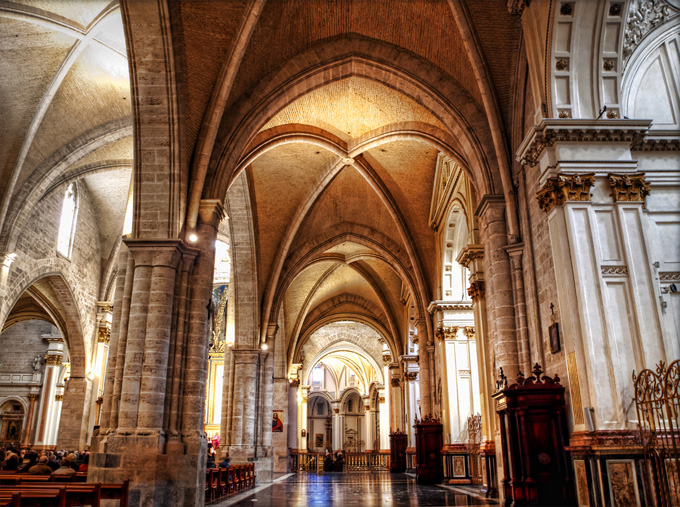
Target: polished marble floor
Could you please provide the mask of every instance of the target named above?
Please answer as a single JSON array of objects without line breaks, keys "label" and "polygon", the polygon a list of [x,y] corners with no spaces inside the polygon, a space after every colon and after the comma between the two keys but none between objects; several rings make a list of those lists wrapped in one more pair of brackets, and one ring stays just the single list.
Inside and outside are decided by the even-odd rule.
[{"label": "polished marble floor", "polygon": [[417,507],[488,505],[497,505],[497,502],[489,501],[463,494],[441,486],[416,485],[413,477],[401,474],[378,473],[318,474],[298,474],[288,477],[239,500],[235,503],[221,503],[217,506],[225,505],[259,507],[327,507],[331,506],[352,507]]}]

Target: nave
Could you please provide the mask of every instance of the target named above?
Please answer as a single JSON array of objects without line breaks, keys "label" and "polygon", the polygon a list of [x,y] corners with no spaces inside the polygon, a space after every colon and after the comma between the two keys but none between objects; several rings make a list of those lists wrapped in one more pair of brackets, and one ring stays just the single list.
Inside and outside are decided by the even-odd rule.
[{"label": "nave", "polygon": [[439,485],[416,485],[414,476],[406,474],[372,473],[348,474],[332,473],[323,475],[303,474],[296,474],[275,479],[272,485],[259,490],[253,494],[217,504],[217,507],[243,507],[247,506],[268,507],[328,507],[336,505],[346,507],[417,507],[492,505],[498,505],[498,501],[464,494],[463,490]]}]

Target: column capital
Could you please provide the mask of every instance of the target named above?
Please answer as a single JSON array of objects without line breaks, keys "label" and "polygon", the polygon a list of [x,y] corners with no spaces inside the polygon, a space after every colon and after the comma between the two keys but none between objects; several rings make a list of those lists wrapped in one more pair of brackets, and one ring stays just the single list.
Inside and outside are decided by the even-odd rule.
[{"label": "column capital", "polygon": [[204,223],[216,226],[225,218],[228,218],[224,207],[220,199],[201,199],[198,212],[199,220]]},{"label": "column capital", "polygon": [[608,181],[612,191],[613,202],[642,202],[644,207],[646,203],[646,197],[650,192],[650,185],[646,182],[644,173],[622,174],[608,173]]},{"label": "column capital", "polygon": [[470,244],[462,248],[458,255],[456,259],[457,262],[467,268],[469,268],[470,264],[474,261],[483,259],[484,255],[484,249],[483,245],[475,244]]},{"label": "column capital", "polygon": [[445,326],[441,325],[436,329],[435,335],[439,341],[450,340],[455,339],[459,328],[458,326]]},{"label": "column capital", "polygon": [[153,240],[129,238],[123,240],[130,251],[135,263],[135,267],[144,266],[164,266],[176,269],[180,260],[184,256],[196,256],[200,250],[187,246],[183,241],[176,239],[169,239]]},{"label": "column capital", "polygon": [[537,192],[536,196],[540,208],[548,214],[555,206],[562,206],[566,201],[586,202],[591,200],[591,194],[590,190],[593,186],[595,181],[595,173],[571,174],[558,173],[557,176],[549,177],[543,187]]},{"label": "column capital", "polygon": [[267,325],[266,334],[267,341],[273,340],[274,339],[279,328],[278,324],[274,323],[271,323]]},{"label": "column capital", "polygon": [[474,302],[476,302],[485,297],[485,284],[484,280],[478,280],[471,283],[468,289],[468,294]]},{"label": "column capital", "polygon": [[480,200],[476,210],[475,210],[474,215],[485,221],[495,218],[503,219],[505,210],[505,197],[501,194],[485,194]]}]

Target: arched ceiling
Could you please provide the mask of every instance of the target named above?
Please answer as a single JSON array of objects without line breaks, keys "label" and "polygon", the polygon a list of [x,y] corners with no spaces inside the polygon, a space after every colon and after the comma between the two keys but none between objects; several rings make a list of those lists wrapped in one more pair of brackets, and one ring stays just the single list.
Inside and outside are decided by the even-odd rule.
[{"label": "arched ceiling", "polygon": [[131,124],[131,95],[124,31],[118,1],[90,0],[82,2],[18,0],[0,3],[0,92],[3,113],[0,117],[0,136],[3,140],[0,153],[0,222],[5,240],[21,209],[38,201],[43,195],[34,195],[37,189],[48,193],[63,188],[55,184],[78,178],[86,187],[98,222],[102,259],[107,260],[122,229],[131,179],[133,145],[131,128],[122,136],[109,135],[121,122]]}]

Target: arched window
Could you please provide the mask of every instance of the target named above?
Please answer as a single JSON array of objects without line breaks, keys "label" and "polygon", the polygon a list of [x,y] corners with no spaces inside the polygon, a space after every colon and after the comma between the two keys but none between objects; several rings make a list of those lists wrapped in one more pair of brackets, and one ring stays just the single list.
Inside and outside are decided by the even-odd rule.
[{"label": "arched window", "polygon": [[66,190],[63,202],[58,237],[57,251],[62,255],[68,258],[71,256],[77,216],[77,192],[75,183],[70,183]]}]

